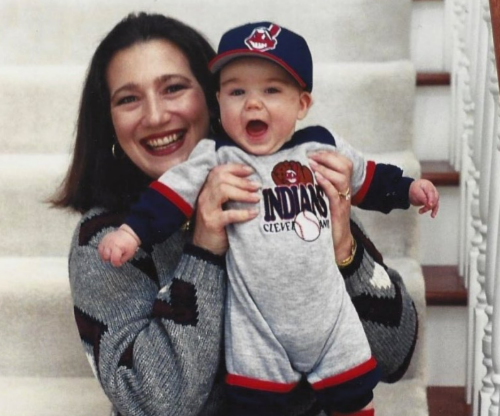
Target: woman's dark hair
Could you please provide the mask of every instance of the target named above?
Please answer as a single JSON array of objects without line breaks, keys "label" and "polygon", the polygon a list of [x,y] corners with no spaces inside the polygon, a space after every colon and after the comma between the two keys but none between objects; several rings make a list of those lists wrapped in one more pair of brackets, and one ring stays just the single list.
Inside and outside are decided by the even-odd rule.
[{"label": "woman's dark hair", "polygon": [[113,210],[124,210],[134,201],[151,180],[124,155],[117,158],[113,157],[111,150],[116,140],[112,123],[110,107],[110,96],[106,79],[107,67],[116,53],[140,42],[158,39],[166,40],[176,45],[184,54],[189,62],[190,68],[203,90],[212,120],[217,119],[218,110],[213,78],[208,68],[208,63],[215,55],[213,48],[199,32],[177,20],[156,14],[139,13],[129,15],[115,26],[102,41],[96,50],[89,66],[81,97],[73,158],[66,177],[51,202],[54,207],[70,208],[83,213],[94,206],[98,206]]}]

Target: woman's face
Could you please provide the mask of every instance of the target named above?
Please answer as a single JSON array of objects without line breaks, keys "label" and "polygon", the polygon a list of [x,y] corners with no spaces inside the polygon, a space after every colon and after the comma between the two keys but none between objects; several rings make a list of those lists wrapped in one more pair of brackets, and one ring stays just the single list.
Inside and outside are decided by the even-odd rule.
[{"label": "woman's face", "polygon": [[131,160],[146,174],[155,179],[172,167],[186,160],[197,143],[207,135],[209,127],[209,114],[203,90],[190,69],[187,58],[175,45],[165,40],[151,40],[146,42],[137,43],[128,48],[118,52],[111,60],[107,69],[107,81],[110,94],[111,114],[116,136],[121,147]]}]

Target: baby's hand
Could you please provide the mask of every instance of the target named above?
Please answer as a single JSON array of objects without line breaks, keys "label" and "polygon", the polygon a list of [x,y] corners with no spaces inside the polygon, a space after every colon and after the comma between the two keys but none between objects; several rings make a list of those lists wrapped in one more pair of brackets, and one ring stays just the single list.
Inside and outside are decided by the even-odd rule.
[{"label": "baby's hand", "polygon": [[418,213],[423,214],[431,210],[431,217],[435,218],[438,212],[439,208],[439,195],[438,191],[434,185],[429,180],[423,179],[417,179],[411,183],[409,191],[409,198],[411,205],[416,206],[421,206]]},{"label": "baby's hand", "polygon": [[106,234],[99,245],[98,250],[103,261],[110,261],[113,266],[118,267],[122,265],[133,257],[140,244],[140,239],[130,227],[124,224],[117,230]]}]

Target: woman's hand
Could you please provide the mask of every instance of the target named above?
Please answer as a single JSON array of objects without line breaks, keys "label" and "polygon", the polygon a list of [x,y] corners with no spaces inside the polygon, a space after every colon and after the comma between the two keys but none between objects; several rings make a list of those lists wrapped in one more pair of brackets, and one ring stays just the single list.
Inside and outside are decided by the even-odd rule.
[{"label": "woman's hand", "polygon": [[196,222],[193,238],[193,244],[219,255],[224,254],[228,247],[228,242],[225,227],[229,224],[247,221],[256,217],[258,213],[258,209],[234,209],[224,210],[223,207],[226,202],[231,201],[251,203],[257,203],[260,198],[256,191],[260,188],[259,184],[249,180],[248,176],[254,172],[250,167],[240,164],[228,164],[215,167],[210,173],[197,201]]},{"label": "woman's hand", "polygon": [[353,165],[350,159],[334,151],[320,151],[309,155],[311,167],[314,171],[318,183],[324,191],[329,201],[331,213],[332,232],[336,261],[340,262],[351,255],[351,250],[352,238],[350,226],[351,200],[350,202],[350,187]]}]

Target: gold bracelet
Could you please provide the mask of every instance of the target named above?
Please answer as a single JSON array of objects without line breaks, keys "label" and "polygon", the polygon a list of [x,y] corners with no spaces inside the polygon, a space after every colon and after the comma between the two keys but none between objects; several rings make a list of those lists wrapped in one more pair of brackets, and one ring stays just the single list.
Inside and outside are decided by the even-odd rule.
[{"label": "gold bracelet", "polygon": [[351,247],[351,254],[347,258],[340,262],[337,262],[337,266],[340,268],[344,268],[348,266],[353,262],[357,247],[356,239],[352,238]]}]

